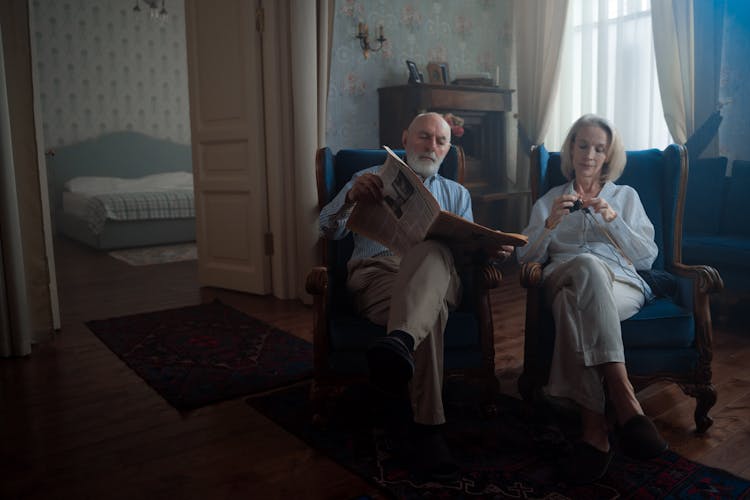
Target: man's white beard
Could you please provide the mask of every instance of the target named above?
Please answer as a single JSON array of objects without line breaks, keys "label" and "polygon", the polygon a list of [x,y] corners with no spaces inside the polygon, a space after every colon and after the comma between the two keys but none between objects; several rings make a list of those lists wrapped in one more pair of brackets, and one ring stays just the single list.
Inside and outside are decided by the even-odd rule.
[{"label": "man's white beard", "polygon": [[420,158],[420,153],[411,153],[407,152],[407,163],[413,170],[421,176],[426,179],[437,173],[439,169],[440,164],[435,155],[435,160],[425,159],[427,158]]}]

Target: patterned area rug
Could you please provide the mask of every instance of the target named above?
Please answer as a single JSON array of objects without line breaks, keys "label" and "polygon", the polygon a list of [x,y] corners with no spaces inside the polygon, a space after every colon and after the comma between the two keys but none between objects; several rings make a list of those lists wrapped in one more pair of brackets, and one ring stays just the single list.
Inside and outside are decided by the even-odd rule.
[{"label": "patterned area rug", "polygon": [[132,266],[143,266],[193,260],[197,260],[197,249],[195,243],[182,243],[184,244],[166,245],[127,249],[112,251],[108,252],[109,255]]},{"label": "patterned area rug", "polygon": [[461,479],[443,484],[432,482],[413,469],[403,432],[394,422],[394,415],[406,415],[407,408],[386,404],[364,386],[345,393],[333,407],[328,424],[322,427],[311,425],[308,395],[309,385],[305,384],[271,394],[248,398],[249,404],[341,465],[383,489],[387,496],[402,499],[433,498],[446,499],[469,498],[491,499],[520,498],[575,499],[630,498],[669,499],[712,498],[750,498],[750,482],[723,471],[696,463],[669,451],[658,458],[642,462],[630,460],[617,453],[606,476],[594,484],[583,486],[567,485],[558,470],[569,449],[565,438],[570,426],[532,421],[522,413],[519,401],[508,397],[498,399],[495,414],[483,417],[476,403],[466,403],[466,389],[454,387],[446,405],[447,420],[446,438],[461,469]]},{"label": "patterned area rug", "polygon": [[268,390],[296,382],[310,376],[312,369],[312,347],[310,343],[216,301],[207,304],[101,320],[88,321],[85,325],[132,369],[178,410],[189,410],[215,402]]}]

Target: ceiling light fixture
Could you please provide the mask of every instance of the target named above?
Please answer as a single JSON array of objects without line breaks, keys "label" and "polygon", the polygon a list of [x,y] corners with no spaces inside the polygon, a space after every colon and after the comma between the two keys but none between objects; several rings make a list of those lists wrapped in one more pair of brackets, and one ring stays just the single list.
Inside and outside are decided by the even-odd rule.
[{"label": "ceiling light fixture", "polygon": [[[167,21],[168,17],[168,13],[165,7],[165,0],[161,0],[161,5],[159,9],[159,5],[158,0],[143,0],[144,4],[149,7],[149,14],[151,18],[162,23]],[[140,0],[136,0],[135,6],[133,8],[133,12],[141,12]]]}]

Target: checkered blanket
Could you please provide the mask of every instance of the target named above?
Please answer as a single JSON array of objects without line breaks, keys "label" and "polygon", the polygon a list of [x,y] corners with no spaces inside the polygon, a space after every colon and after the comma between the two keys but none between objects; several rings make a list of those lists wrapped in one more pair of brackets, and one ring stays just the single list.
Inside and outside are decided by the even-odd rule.
[{"label": "checkered blanket", "polygon": [[86,216],[89,228],[95,234],[100,234],[107,219],[116,220],[136,220],[159,219],[190,218],[195,217],[194,196],[192,190],[129,193],[112,193],[92,196],[86,207]]}]

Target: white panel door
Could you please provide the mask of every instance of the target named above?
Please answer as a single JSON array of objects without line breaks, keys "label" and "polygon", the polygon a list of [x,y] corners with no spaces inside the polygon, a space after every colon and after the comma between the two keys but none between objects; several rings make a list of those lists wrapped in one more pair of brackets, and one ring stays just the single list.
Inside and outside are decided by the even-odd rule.
[{"label": "white panel door", "polygon": [[256,29],[256,2],[247,0],[186,0],[186,19],[192,148],[195,183],[197,238],[199,261],[199,279],[202,286],[212,286],[262,294],[270,293],[270,257],[266,255],[265,235],[268,231],[268,224],[263,119],[263,104],[260,33]]}]

